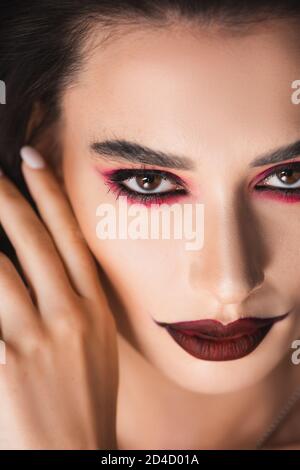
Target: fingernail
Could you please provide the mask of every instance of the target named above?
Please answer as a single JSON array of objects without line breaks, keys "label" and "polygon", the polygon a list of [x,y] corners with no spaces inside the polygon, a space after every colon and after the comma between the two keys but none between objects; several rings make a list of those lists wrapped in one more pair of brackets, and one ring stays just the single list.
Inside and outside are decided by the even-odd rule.
[{"label": "fingernail", "polygon": [[22,159],[30,168],[35,169],[40,169],[45,167],[45,162],[39,152],[32,147],[28,146],[23,146],[20,151],[20,155]]}]

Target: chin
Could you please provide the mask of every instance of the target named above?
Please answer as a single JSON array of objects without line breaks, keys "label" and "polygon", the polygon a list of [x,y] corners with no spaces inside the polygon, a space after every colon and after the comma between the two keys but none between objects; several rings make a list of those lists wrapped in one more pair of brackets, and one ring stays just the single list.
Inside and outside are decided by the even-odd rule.
[{"label": "chin", "polygon": [[194,393],[214,395],[237,392],[249,387],[254,386],[262,380],[275,368],[277,364],[266,364],[260,365],[254,364],[245,366],[245,361],[241,359],[230,363],[228,361],[215,363],[197,364],[197,367],[192,367],[189,369],[186,365],[181,368],[176,367],[176,374],[173,374],[168,371],[163,371],[166,376],[181,388]]}]

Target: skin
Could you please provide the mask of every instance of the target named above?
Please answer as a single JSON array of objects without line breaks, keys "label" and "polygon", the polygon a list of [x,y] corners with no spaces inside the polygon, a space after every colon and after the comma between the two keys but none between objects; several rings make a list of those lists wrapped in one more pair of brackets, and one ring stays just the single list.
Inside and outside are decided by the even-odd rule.
[{"label": "skin", "polygon": [[[99,274],[109,300],[110,312],[102,297],[98,295],[97,281],[89,279],[90,264],[81,263],[82,252],[89,256],[81,236],[67,238],[75,219],[61,210],[64,198],[57,186],[52,191],[53,175],[49,168],[40,170],[23,169],[31,190],[43,208],[42,216],[58,247],[59,256],[76,278],[77,289],[88,289],[94,301],[92,312],[93,322],[107,326],[99,344],[111,344],[104,339],[117,338],[119,351],[118,360],[110,350],[96,352],[97,334],[88,327],[88,342],[95,360],[90,363],[80,347],[77,358],[90,370],[99,370],[99,382],[93,389],[80,379],[82,396],[100,393],[103,401],[108,400],[113,411],[105,417],[105,423],[112,423],[116,381],[109,378],[109,365],[115,372],[119,368],[116,432],[118,449],[191,449],[252,448],[295,388],[300,385],[299,368],[291,362],[291,344],[300,334],[299,265],[300,201],[292,203],[250,191],[248,186],[257,176],[276,165],[250,166],[254,158],[299,139],[300,108],[291,103],[291,84],[300,69],[300,57],[296,47],[298,30],[282,20],[253,28],[250,34],[233,36],[215,29],[200,29],[183,23],[160,31],[150,29],[123,35],[104,49],[92,48],[74,84],[64,92],[58,137],[62,151],[62,182],[79,226],[75,233],[81,233],[100,268]],[[189,157],[195,165],[193,170],[168,170],[188,182],[190,194],[178,202],[205,203],[205,244],[200,251],[187,251],[183,240],[99,240],[96,236],[96,209],[100,203],[109,203],[117,207],[116,195],[109,191],[101,172],[122,168],[141,168],[140,164],[110,160],[89,150],[90,142],[106,140],[112,136],[138,142],[155,149]],[[225,324],[245,316],[274,317],[290,311],[288,318],[274,325],[262,343],[250,354],[238,360],[217,362],[200,360],[186,353],[153,320],[173,322],[206,318],[217,319]],[[9,182],[2,178],[0,185],[0,219],[5,221],[13,240],[21,246],[23,233],[33,235],[30,250],[19,250],[22,262],[33,265],[31,277],[38,279],[43,266],[37,255],[43,248],[34,235],[37,225],[27,226],[10,192]],[[39,308],[57,332],[54,299],[61,305],[69,305],[67,279],[52,287],[44,301],[42,290],[48,286],[48,280],[43,277],[32,285],[42,299]],[[270,448],[300,448],[300,433],[295,420],[288,420],[285,426],[268,444]],[[46,138],[39,144],[39,149],[50,162]],[[86,317],[86,307],[75,302],[79,318]],[[23,417],[24,427],[29,421],[33,430],[36,413],[32,411],[30,418]],[[87,444],[92,447],[104,434],[99,433]],[[71,431],[69,446],[77,446],[78,441]],[[108,442],[112,442],[114,431],[107,427]],[[47,206],[53,200],[51,219]],[[53,406],[57,405],[49,391],[49,399]],[[59,368],[70,367],[67,359]],[[82,422],[89,427],[86,413]],[[24,297],[19,302],[24,312]],[[66,318],[72,307],[61,317]]]}]

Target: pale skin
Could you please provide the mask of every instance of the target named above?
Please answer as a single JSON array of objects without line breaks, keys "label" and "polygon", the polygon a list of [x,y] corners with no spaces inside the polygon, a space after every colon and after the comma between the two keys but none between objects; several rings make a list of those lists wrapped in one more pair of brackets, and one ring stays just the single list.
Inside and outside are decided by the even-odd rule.
[{"label": "pale skin", "polygon": [[[9,261],[1,255],[1,330],[8,347],[8,364],[1,367],[0,381],[2,404],[0,414],[3,448],[232,449],[252,448],[295,388],[300,386],[300,369],[291,362],[291,343],[300,336],[299,253],[300,201],[292,204],[266,197],[257,197],[248,191],[248,184],[258,175],[275,164],[252,167],[251,162],[261,155],[299,140],[300,108],[291,103],[291,82],[299,77],[300,56],[297,50],[297,29],[283,22],[265,25],[249,35],[234,37],[180,23],[163,31],[149,30],[124,35],[105,49],[94,48],[74,85],[65,91],[62,101],[62,117],[56,129],[62,150],[62,167],[52,169],[48,165],[36,170],[22,163],[25,179],[41,213],[42,223],[5,175],[0,178],[0,220],[15,247],[33,294],[29,294]],[[168,170],[189,181],[190,193],[183,202],[204,202],[207,212],[204,247],[199,252],[186,252],[182,240],[157,241],[99,240],[95,235],[96,222],[95,209],[101,201],[116,204],[116,198],[95,169],[140,168],[140,164],[102,158],[89,150],[90,142],[106,140],[112,136],[134,141],[155,149],[187,157],[195,164],[192,170]],[[241,359],[223,362],[203,361],[188,355],[166,333],[155,325],[152,319],[169,322],[213,317],[227,324],[243,316],[277,316],[291,311],[285,320],[276,324],[256,350]],[[299,407],[264,448],[300,449]],[[37,148],[50,164],[47,135]],[[64,193],[58,183],[58,177],[63,181]],[[94,258],[103,270],[98,273]]]}]

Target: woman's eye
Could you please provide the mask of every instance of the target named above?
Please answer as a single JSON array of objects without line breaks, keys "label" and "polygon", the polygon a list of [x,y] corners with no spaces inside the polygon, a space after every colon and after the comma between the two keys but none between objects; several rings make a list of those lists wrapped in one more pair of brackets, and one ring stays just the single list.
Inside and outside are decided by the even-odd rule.
[{"label": "woman's eye", "polygon": [[106,183],[109,187],[117,196],[117,198],[121,195],[127,196],[131,202],[136,200],[145,203],[154,203],[159,204],[170,199],[170,202],[179,196],[185,196],[189,194],[189,192],[186,185],[180,177],[169,172],[153,169],[118,169],[107,175]]},{"label": "woman's eye", "polygon": [[285,167],[282,167],[276,171],[273,171],[271,174],[264,178],[263,182],[257,185],[258,188],[263,187],[267,187],[276,189],[288,189],[292,190],[295,189],[300,188],[300,162],[295,163],[297,164],[292,164]]},{"label": "woman's eye", "polygon": [[144,174],[146,175],[133,176],[127,180],[123,180],[122,184],[128,189],[135,192],[145,194],[151,194],[168,192],[177,190],[178,184],[169,180],[169,179],[158,174]]}]

